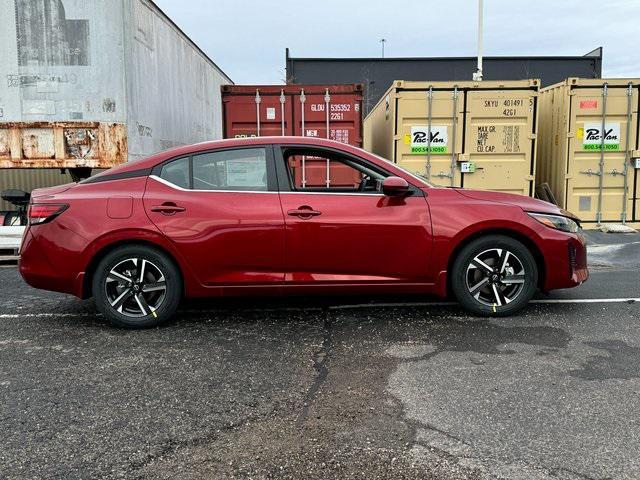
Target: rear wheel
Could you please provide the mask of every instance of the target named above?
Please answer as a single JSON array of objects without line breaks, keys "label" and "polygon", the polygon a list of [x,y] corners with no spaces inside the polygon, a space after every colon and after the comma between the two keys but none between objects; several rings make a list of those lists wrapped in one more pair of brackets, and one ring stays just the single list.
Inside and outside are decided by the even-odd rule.
[{"label": "rear wheel", "polygon": [[454,295],[465,309],[475,314],[504,316],[512,314],[523,308],[537,291],[538,269],[533,256],[527,247],[513,238],[499,235],[492,235],[477,239],[464,247],[455,259],[452,270],[451,284]]},{"label": "rear wheel", "polygon": [[164,253],[149,247],[135,245],[118,248],[105,256],[97,267],[93,279],[93,293],[98,310],[115,325],[128,328],[142,328],[156,326],[166,321],[174,314],[182,295],[182,280],[179,271],[171,259]]}]

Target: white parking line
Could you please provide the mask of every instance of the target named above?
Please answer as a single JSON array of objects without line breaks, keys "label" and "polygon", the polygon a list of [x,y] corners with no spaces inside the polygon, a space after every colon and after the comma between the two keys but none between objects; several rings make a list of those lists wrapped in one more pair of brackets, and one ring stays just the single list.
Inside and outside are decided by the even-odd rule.
[{"label": "white parking line", "polygon": [[[410,302],[376,303],[333,305],[326,307],[330,310],[341,310],[371,308],[425,307],[444,306],[454,306],[459,305],[455,302],[448,302]],[[529,302],[533,304],[583,304],[606,303],[640,303],[640,297],[636,298],[601,298],[579,299],[534,299]],[[56,317],[101,317],[101,314],[97,313],[84,312],[86,313],[20,313],[0,314],[0,319]],[[268,308],[239,309],[235,311],[244,312],[267,312],[290,311],[321,311],[322,307],[312,307],[308,308],[300,307],[286,307],[278,308],[266,307]],[[204,310],[184,310],[177,312],[190,314],[207,313],[216,312],[215,308]]]},{"label": "white parking line", "polygon": [[17,318],[23,318],[46,317],[81,317],[102,316],[98,313],[77,313],[36,313],[4,314],[0,314],[0,319]]},{"label": "white parking line", "polygon": [[534,299],[529,302],[532,303],[549,304],[560,303],[631,303],[640,302],[640,298],[604,298],[602,299]]},{"label": "white parking line", "polygon": [[337,305],[329,306],[328,309],[333,310],[367,308],[375,308],[380,307],[384,308],[407,307],[437,306],[450,306],[459,305],[455,302],[439,302],[407,302],[377,303],[357,304]]},{"label": "white parking line", "polygon": [[[456,302],[399,302],[397,303],[380,303],[362,304],[342,305],[330,306],[329,309],[353,309],[362,308],[385,307],[391,308],[396,307],[427,306],[454,306],[459,304]],[[640,302],[640,298],[597,298],[595,299],[534,299],[529,302],[533,304],[552,304],[575,303],[631,303]]]}]

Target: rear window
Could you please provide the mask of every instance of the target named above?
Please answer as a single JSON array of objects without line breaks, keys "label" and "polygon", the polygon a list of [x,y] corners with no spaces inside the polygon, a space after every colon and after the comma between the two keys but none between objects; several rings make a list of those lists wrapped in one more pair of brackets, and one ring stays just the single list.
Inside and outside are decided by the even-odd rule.
[{"label": "rear window", "polygon": [[165,180],[175,185],[186,189],[190,188],[189,176],[189,158],[187,157],[175,160],[162,166],[160,177]]},{"label": "rear window", "polygon": [[193,156],[193,188],[200,190],[233,190],[264,191],[268,190],[267,175],[267,163],[265,150],[261,148],[251,148],[249,149],[231,150],[201,154]]},{"label": "rear window", "polygon": [[239,149],[218,151],[196,154],[190,157],[185,157],[173,160],[161,166],[159,177],[172,184],[185,189],[221,191],[269,191],[267,159],[267,151],[263,148],[243,148]]}]

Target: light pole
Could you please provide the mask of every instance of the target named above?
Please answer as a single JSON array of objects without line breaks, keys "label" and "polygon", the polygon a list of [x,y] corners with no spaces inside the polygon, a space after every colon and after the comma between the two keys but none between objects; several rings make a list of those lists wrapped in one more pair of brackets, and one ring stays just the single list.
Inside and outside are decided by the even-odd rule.
[{"label": "light pole", "polygon": [[382,52],[382,58],[386,57],[385,56],[385,47],[386,39],[383,38],[381,39],[380,40]]},{"label": "light pole", "polygon": [[483,0],[478,0],[478,35],[477,46],[478,50],[477,55],[477,71],[473,75],[473,81],[482,81],[483,77]]}]

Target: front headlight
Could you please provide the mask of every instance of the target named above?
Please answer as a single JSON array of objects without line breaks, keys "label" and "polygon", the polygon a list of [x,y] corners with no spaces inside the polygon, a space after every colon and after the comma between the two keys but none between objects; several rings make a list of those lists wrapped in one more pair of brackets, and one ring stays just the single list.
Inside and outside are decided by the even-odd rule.
[{"label": "front headlight", "polygon": [[579,224],[570,218],[558,215],[543,214],[537,213],[528,213],[528,215],[532,217],[541,223],[549,227],[566,232],[573,233],[577,233],[579,229]]}]

